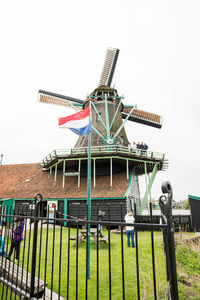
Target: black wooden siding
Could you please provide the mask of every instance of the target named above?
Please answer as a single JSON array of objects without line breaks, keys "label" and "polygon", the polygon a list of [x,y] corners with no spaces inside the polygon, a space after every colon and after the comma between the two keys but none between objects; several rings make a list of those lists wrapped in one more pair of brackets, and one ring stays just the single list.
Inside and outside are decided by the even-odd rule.
[{"label": "black wooden siding", "polygon": [[196,200],[196,199],[189,198],[189,203],[191,210],[192,222],[193,228],[195,232],[199,232],[200,230],[200,200]]},{"label": "black wooden siding", "polygon": [[[91,203],[91,220],[97,220],[98,209],[99,210],[103,210],[101,211],[105,212],[104,221],[108,221],[109,219],[112,221],[119,221],[123,220],[126,213],[126,200],[124,199],[116,199],[112,200],[108,199],[104,199],[100,200],[92,200]],[[74,217],[83,219],[87,219],[87,201],[85,200],[77,201],[70,200],[72,201],[68,201],[68,216],[70,217]],[[63,201],[59,201],[58,209],[63,213],[64,213],[64,203]],[[110,217],[109,214],[109,209],[110,211]]]},{"label": "black wooden siding", "polygon": [[[104,221],[109,221],[109,215],[108,211],[110,206],[110,220],[114,222],[120,221],[124,221],[124,217],[126,213],[126,199],[101,199],[97,200],[91,200],[91,220],[97,220],[97,213],[99,209],[105,212]],[[194,231],[200,231],[199,213],[200,209],[200,201],[194,200],[192,202],[190,199],[190,203],[192,215],[192,224],[190,216],[179,215],[177,216],[173,216],[173,220],[174,224],[176,230],[191,231],[193,224]],[[64,200],[58,200],[58,208],[56,213],[56,217],[59,218],[73,217],[83,219],[87,218],[87,200],[68,200],[67,216],[64,215]],[[30,204],[33,204],[32,200],[25,200],[16,200],[14,204],[14,214],[33,216],[35,215],[35,210],[30,208]],[[137,216],[135,222],[140,223],[150,223],[151,221],[150,216]],[[152,216],[152,223],[159,224],[160,220],[160,216]],[[143,230],[143,228],[140,229]]]}]

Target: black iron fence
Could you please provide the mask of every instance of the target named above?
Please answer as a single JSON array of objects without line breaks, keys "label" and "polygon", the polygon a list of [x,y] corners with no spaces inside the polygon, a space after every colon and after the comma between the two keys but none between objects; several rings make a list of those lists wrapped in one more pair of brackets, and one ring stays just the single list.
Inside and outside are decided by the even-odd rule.
[{"label": "black iron fence", "polygon": [[[109,221],[110,208],[108,203],[108,220],[104,221],[99,216],[98,206],[96,220],[80,219],[79,217],[66,219],[62,217],[54,218],[38,217],[38,208],[42,200],[41,194],[37,199],[36,208],[31,215],[27,216],[26,211],[20,214],[16,211],[11,215],[8,207],[1,213],[2,233],[4,240],[4,249],[0,261],[1,299],[14,299],[18,298],[25,299],[133,299],[178,299],[178,295],[174,241],[174,230],[171,212],[171,186],[168,182],[164,184],[163,192],[168,194],[160,198],[162,214],[162,222],[158,224],[153,223],[152,212],[152,206],[150,206],[150,215],[151,223],[137,223],[136,205],[135,207],[134,224],[127,224],[124,220],[124,214],[121,203],[120,208],[121,222]],[[130,228],[134,225],[134,239],[129,248],[125,230]],[[23,224],[23,240],[13,241],[17,227],[21,228]],[[9,258],[11,244],[14,243],[12,254]],[[19,247],[20,251],[19,259],[16,258]],[[21,219],[16,224],[16,218]],[[147,229],[141,232],[141,227]]]}]

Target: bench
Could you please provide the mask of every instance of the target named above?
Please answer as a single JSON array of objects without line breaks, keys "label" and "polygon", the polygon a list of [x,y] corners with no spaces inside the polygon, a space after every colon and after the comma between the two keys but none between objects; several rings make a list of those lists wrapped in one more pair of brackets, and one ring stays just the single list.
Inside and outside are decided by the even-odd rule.
[{"label": "bench", "polygon": [[[70,236],[70,240],[76,240],[77,239],[77,235],[73,236]],[[78,234],[78,240],[79,242],[82,236],[82,234]]]},{"label": "bench", "polygon": [[[23,295],[24,297],[25,298],[30,296],[31,286],[31,274],[27,272],[23,269],[9,260],[3,257],[0,257],[0,281],[11,289],[17,292],[18,295]],[[47,284],[35,277],[34,292],[34,297],[39,298],[41,298],[43,295],[45,287]]]},{"label": "bench", "polygon": [[107,235],[103,236],[100,240],[102,242],[106,243],[108,239],[108,236]]},{"label": "bench", "polygon": [[61,296],[60,296],[54,292],[53,293],[50,289],[46,288],[45,290],[45,294],[44,299],[47,300],[59,300],[57,299],[61,300],[63,300],[65,299]]}]

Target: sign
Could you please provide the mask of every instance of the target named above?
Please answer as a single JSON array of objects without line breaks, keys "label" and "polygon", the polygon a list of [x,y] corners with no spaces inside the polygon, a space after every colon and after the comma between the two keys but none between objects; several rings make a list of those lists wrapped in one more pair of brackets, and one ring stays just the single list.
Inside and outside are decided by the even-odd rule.
[{"label": "sign", "polygon": [[80,172],[67,172],[69,173],[64,173],[64,176],[79,176],[80,174]]},{"label": "sign", "polygon": [[[57,207],[57,203],[58,205],[57,201],[48,201],[48,209],[49,207],[48,214],[49,218],[53,219],[55,218],[55,214]],[[50,223],[53,223],[53,220],[50,220]]]},{"label": "sign", "polygon": [[49,209],[53,210],[51,209],[56,209],[57,211],[57,206],[58,202],[56,201],[48,201],[48,202]]}]

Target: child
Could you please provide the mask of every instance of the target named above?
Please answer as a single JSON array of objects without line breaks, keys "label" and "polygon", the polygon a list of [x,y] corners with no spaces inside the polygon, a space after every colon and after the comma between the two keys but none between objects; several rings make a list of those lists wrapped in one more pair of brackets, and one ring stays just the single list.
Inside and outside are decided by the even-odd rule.
[{"label": "child", "polygon": [[11,244],[10,250],[8,256],[7,254],[7,259],[10,259],[11,256],[14,248],[15,248],[16,255],[15,258],[17,260],[19,260],[20,246],[20,244],[23,239],[23,234],[24,222],[20,222],[22,221],[18,218],[14,218],[14,226],[12,239]]}]

